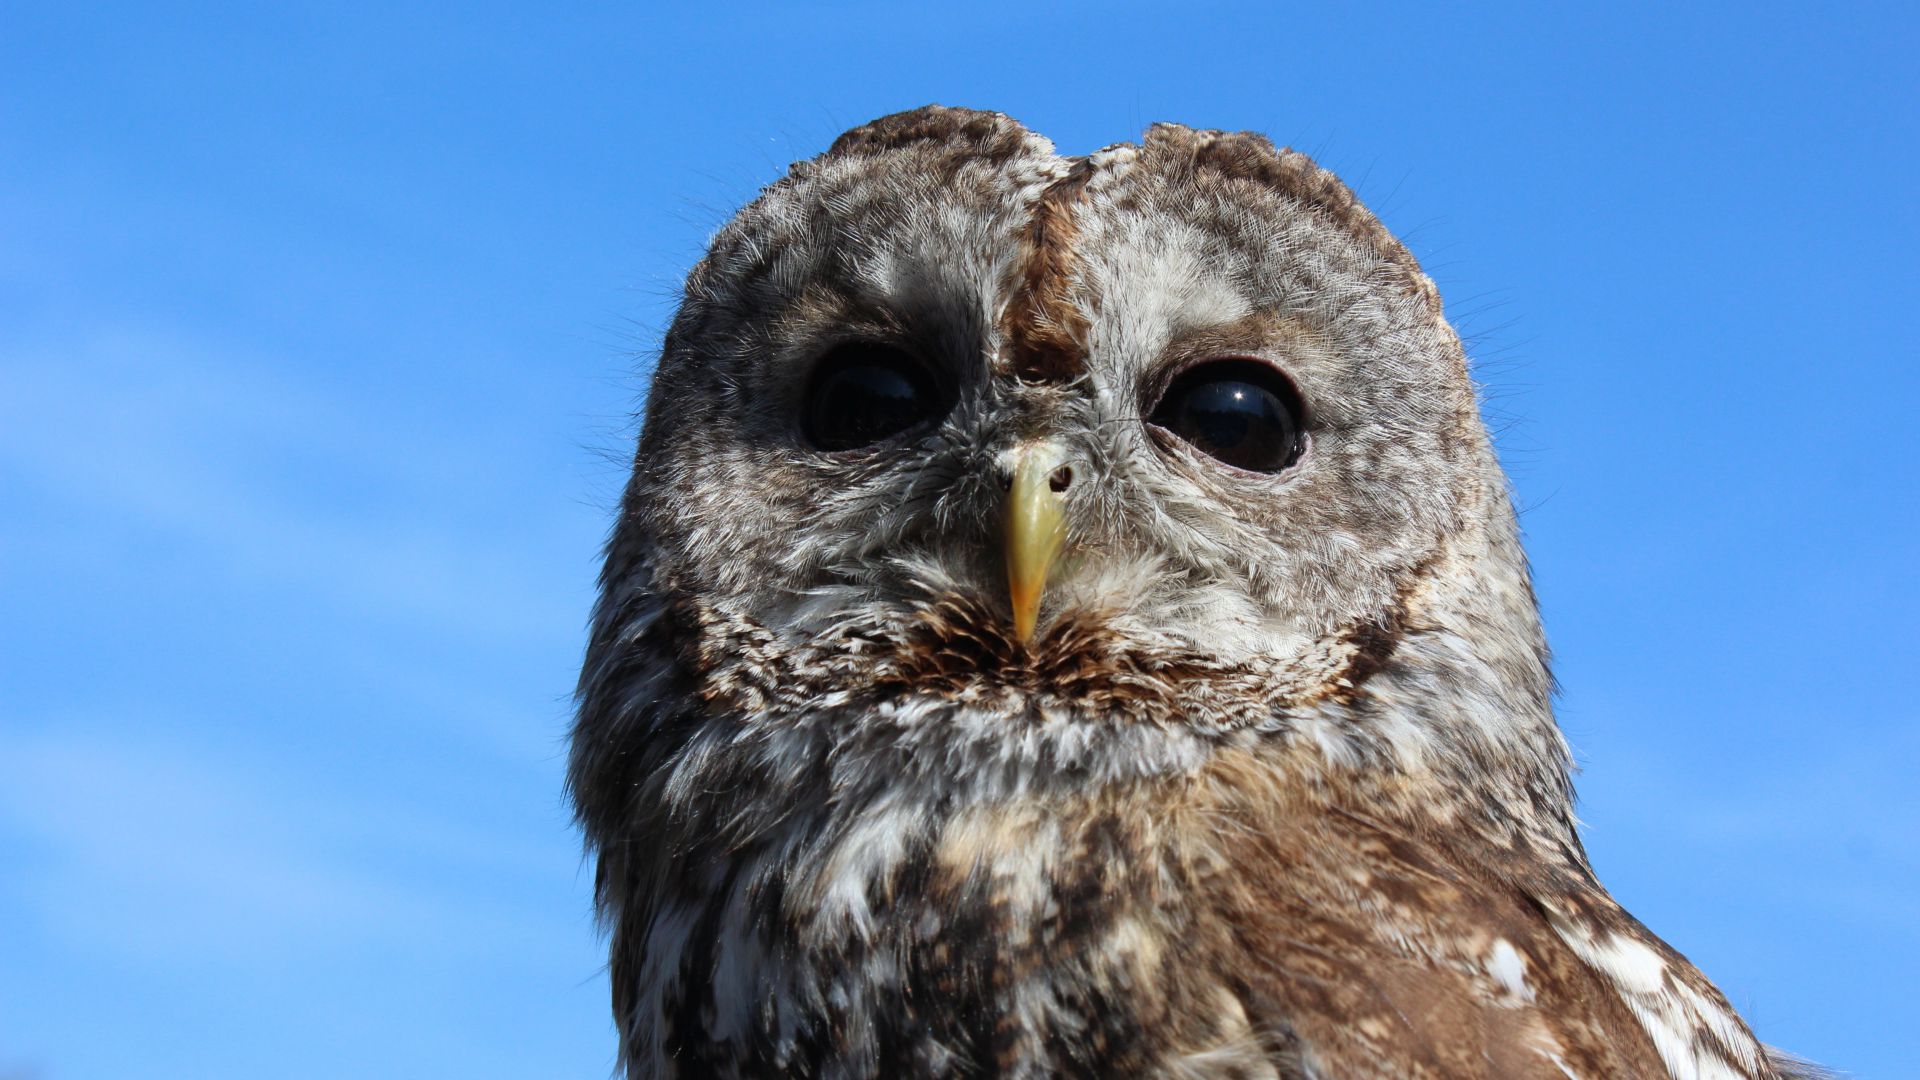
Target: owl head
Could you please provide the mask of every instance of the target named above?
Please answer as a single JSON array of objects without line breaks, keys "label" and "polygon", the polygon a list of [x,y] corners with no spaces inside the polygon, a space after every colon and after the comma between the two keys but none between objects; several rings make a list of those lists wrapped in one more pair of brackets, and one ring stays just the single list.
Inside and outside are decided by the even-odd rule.
[{"label": "owl head", "polygon": [[774,741],[802,731],[820,754],[868,746],[867,768],[937,781],[992,775],[1000,785],[1117,780],[1179,768],[1220,743],[1290,733],[1360,766],[1507,770],[1520,787],[1560,784],[1565,753],[1550,717],[1545,653],[1510,504],[1457,337],[1417,262],[1332,174],[1257,135],[1154,125],[1141,140],[1074,158],[1002,115],[929,106],[865,124],[773,184],[723,228],[691,276],[657,365],[633,474],[611,544],[585,676],[575,790],[626,783],[621,751],[675,733],[745,724]]}]

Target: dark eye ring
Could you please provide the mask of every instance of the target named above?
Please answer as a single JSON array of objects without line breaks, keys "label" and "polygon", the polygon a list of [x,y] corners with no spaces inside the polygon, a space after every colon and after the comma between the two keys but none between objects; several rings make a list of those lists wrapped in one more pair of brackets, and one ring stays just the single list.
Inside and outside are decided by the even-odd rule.
[{"label": "dark eye ring", "polygon": [[810,443],[821,450],[836,451],[856,449],[878,443],[943,417],[952,404],[936,379],[919,359],[904,349],[881,343],[856,341],[834,346],[814,364],[799,418],[803,434]]},{"label": "dark eye ring", "polygon": [[1305,449],[1305,410],[1298,391],[1286,375],[1264,362],[1247,358],[1225,358],[1202,361],[1177,373],[1148,413],[1148,423],[1156,430],[1177,438],[1230,467],[1251,472],[1271,474],[1281,472],[1296,462]]}]

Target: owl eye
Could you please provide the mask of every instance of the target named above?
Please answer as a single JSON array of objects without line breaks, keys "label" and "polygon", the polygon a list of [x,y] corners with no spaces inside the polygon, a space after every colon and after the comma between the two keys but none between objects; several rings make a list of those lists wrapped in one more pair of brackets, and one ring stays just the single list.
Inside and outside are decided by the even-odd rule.
[{"label": "owl eye", "polygon": [[849,343],[836,347],[819,361],[812,376],[802,416],[802,427],[806,438],[821,450],[836,451],[869,446],[943,416],[948,404],[935,381],[920,362],[904,350],[876,343]]},{"label": "owl eye", "polygon": [[1152,426],[1181,439],[1210,456],[1232,467],[1255,472],[1277,473],[1295,462],[1303,449],[1301,401],[1290,381],[1278,371],[1259,361],[1231,359],[1204,362],[1179,373],[1148,417]]}]

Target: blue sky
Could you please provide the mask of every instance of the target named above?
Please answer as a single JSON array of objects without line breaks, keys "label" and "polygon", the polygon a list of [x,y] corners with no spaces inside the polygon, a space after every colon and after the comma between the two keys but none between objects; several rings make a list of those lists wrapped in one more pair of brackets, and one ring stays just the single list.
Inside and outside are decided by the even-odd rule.
[{"label": "blue sky", "polygon": [[930,100],[1012,112],[1074,153],[1134,136],[1153,119],[1271,132],[1345,175],[1426,262],[1470,342],[1521,506],[1562,684],[1593,859],[1617,896],[1716,978],[1764,1037],[1870,1078],[1906,1075],[1919,1057],[1910,983],[1920,960],[1920,708],[1913,703],[1917,430],[1916,15],[1888,6],[1653,5],[1595,10],[1354,5],[717,5],[689,11],[626,5],[74,5],[20,0],[0,33],[0,974],[0,1077],[604,1077],[614,1050],[585,868],[560,793],[568,703],[600,543],[622,475],[648,363],[681,276],[729,210],[847,125]]}]

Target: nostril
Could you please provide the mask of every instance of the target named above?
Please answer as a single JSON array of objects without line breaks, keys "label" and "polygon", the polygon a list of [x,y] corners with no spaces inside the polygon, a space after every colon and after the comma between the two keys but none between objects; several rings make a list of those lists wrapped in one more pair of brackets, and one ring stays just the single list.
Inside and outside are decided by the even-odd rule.
[{"label": "nostril", "polygon": [[1010,491],[1013,484],[1014,474],[1012,469],[1003,467],[995,470],[995,476],[1002,491]]},{"label": "nostril", "polygon": [[1073,472],[1071,466],[1063,465],[1053,471],[1049,477],[1049,488],[1056,493],[1065,491],[1073,481]]}]

